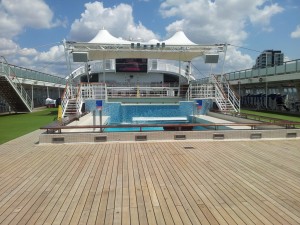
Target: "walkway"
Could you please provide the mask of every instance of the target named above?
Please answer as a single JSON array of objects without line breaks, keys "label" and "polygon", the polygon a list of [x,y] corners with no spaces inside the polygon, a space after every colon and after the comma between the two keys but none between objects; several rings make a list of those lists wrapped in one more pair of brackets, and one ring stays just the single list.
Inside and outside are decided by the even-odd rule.
[{"label": "walkway", "polygon": [[39,130],[0,146],[0,224],[124,224],[228,224],[300,224],[300,139],[247,141],[187,141],[122,143],[37,145]]}]

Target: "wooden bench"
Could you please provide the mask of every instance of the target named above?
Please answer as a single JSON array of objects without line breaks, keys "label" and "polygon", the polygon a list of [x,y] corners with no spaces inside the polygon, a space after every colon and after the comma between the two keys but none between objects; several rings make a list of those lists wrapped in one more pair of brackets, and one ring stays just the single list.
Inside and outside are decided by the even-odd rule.
[{"label": "wooden bench", "polygon": [[70,123],[74,121],[78,121],[80,117],[76,116],[71,116],[73,117],[65,117],[60,120],[57,120],[45,126],[40,128],[41,129],[46,129],[46,131],[48,134],[51,133],[55,133],[57,130],[59,134],[60,132],[61,134],[61,130],[63,126],[65,126]]}]

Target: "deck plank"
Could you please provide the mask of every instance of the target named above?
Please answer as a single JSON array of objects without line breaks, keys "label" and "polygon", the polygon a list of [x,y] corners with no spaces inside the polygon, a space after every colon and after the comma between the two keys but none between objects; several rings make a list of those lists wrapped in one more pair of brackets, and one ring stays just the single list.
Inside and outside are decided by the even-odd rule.
[{"label": "deck plank", "polygon": [[124,225],[133,224],[272,224],[300,224],[300,219],[300,139],[245,141],[195,141],[149,142],[39,145],[36,144],[38,132],[34,132],[0,146],[0,224],[7,224],[113,224]]}]

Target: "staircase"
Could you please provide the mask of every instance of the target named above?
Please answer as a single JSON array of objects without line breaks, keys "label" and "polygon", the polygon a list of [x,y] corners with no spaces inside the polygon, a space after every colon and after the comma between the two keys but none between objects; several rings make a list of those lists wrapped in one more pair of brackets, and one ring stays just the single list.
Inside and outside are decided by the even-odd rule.
[{"label": "staircase", "polygon": [[219,108],[222,112],[240,112],[240,102],[230,87],[229,83],[226,80],[220,81],[213,76],[212,75],[212,80],[215,84],[215,101]]},{"label": "staircase", "polygon": [[25,90],[22,85],[19,81],[14,72],[7,62],[4,57],[0,57],[3,59],[0,63],[0,94],[5,100],[9,105],[13,111],[18,112],[31,112],[32,110],[32,101],[30,97]]},{"label": "staircase", "polygon": [[81,115],[81,111],[83,102],[81,91],[81,86],[77,87],[74,87],[67,84],[64,92],[61,104],[62,108],[62,117],[70,117],[70,118],[74,117],[78,117]]},{"label": "staircase", "polygon": [[66,107],[64,116],[67,117],[67,116],[69,117],[73,117],[77,115],[78,114],[77,111],[76,102],[76,98],[72,98],[74,99],[69,99],[68,103]]}]

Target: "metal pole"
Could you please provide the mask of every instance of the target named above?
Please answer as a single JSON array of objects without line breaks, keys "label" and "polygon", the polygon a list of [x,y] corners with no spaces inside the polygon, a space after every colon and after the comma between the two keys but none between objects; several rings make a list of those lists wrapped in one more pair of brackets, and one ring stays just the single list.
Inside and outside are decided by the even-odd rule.
[{"label": "metal pole", "polygon": [[265,100],[266,108],[267,110],[268,100],[268,95],[267,97],[268,93],[268,90],[267,77],[265,78],[266,80],[266,92],[265,90],[266,94],[266,99]]},{"label": "metal pole", "polygon": [[88,66],[88,62],[86,62],[86,66],[85,64],[86,70],[87,81],[89,84],[89,77]]},{"label": "metal pole", "polygon": [[188,101],[190,101],[190,83],[191,69],[191,61],[188,61]]},{"label": "metal pole", "polygon": [[[99,110],[100,124],[101,127],[102,125],[102,110]],[[100,133],[102,133],[103,129],[102,131],[102,126],[100,129]]]},{"label": "metal pole", "polygon": [[[97,125],[96,124],[96,110],[93,110],[93,126]],[[95,128],[92,129],[95,131]]]},{"label": "metal pole", "polygon": [[[265,102],[266,108],[267,110],[268,100],[267,102],[268,95],[267,97],[268,93],[267,78],[267,74],[266,75],[265,78],[266,85],[265,89],[266,87],[265,94],[266,92]],[[267,54],[266,52],[266,74],[267,72],[268,63],[267,58],[268,60]]]},{"label": "metal pole", "polygon": [[103,64],[103,80],[104,84],[106,81],[106,77],[104,76],[106,76],[105,72],[106,66],[106,60],[104,57]]},{"label": "metal pole", "polygon": [[224,48],[224,56],[222,68],[221,77],[221,82],[223,82],[223,78],[224,72],[225,63],[227,51],[227,43],[225,43]]},{"label": "metal pole", "polygon": [[[67,47],[66,40],[63,40],[63,44],[65,53],[65,60],[66,58],[67,67],[69,75],[70,76],[72,71],[71,70],[71,66],[69,54]],[[69,78],[70,80],[70,77]]]},{"label": "metal pole", "polygon": [[33,84],[32,86],[32,94],[31,92],[32,96],[32,104],[31,102],[32,106],[31,105],[32,109],[34,108],[34,104],[33,95],[34,97],[33,90]]}]

